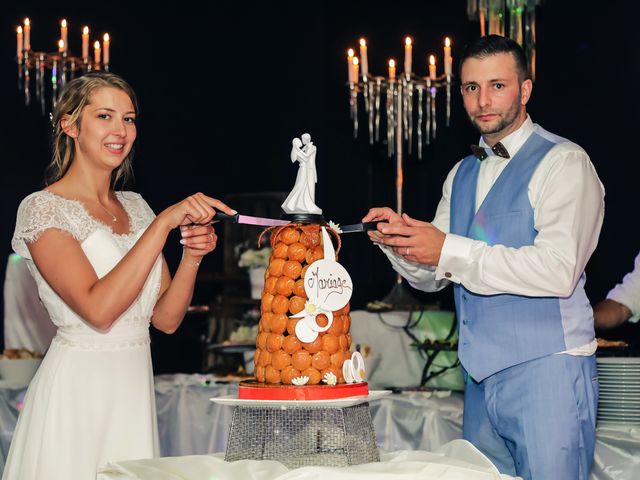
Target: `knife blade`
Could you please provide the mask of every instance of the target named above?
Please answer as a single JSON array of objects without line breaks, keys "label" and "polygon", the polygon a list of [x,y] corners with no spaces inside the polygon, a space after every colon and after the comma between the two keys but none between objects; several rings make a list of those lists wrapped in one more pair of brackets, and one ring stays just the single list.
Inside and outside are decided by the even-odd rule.
[{"label": "knife blade", "polygon": [[232,223],[253,225],[260,226],[276,226],[285,225],[292,222],[288,220],[273,219],[269,218],[243,215],[237,213],[234,215],[230,215],[220,211],[216,210],[216,213],[212,220],[216,220],[227,221]]}]

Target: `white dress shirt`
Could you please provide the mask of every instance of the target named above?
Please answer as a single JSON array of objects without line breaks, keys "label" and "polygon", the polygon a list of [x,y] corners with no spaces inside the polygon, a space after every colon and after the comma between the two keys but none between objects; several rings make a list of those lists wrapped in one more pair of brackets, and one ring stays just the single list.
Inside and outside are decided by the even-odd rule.
[{"label": "white dress shirt", "polygon": [[[528,117],[521,127],[500,141],[513,158],[532,133],[536,133],[556,143],[540,162],[528,184],[528,196],[534,211],[534,227],[538,233],[533,245],[514,248],[498,244],[491,246],[484,242],[450,233],[450,203],[453,181],[461,162],[457,163],[450,172],[443,186],[443,193],[432,224],[446,234],[438,267],[431,267],[408,261],[385,246],[381,246],[394,268],[416,288],[425,291],[438,291],[451,282],[462,284],[473,293],[488,295],[504,293],[535,297],[567,297],[571,295],[597,243],[604,216],[604,189],[586,152],[579,146],[546,131]],[[487,193],[510,160],[490,154],[480,165],[476,191],[476,213]],[[596,349],[596,340],[588,345],[571,350],[566,353],[591,355]],[[482,138],[479,145],[487,147]]]},{"label": "white dress shirt", "polygon": [[634,269],[624,276],[622,283],[618,284],[607,294],[607,298],[613,300],[626,306],[631,311],[632,315],[628,321],[635,323],[640,319],[640,253],[635,257],[634,265]]}]

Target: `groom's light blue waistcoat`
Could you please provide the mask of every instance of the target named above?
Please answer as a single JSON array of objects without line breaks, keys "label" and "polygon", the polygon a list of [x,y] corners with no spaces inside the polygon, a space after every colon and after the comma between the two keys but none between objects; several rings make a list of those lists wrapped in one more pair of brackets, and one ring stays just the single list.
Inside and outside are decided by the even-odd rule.
[{"label": "groom's light blue waistcoat", "polygon": [[[459,357],[463,366],[475,380],[480,381],[501,370],[530,360],[587,344],[594,339],[591,307],[584,290],[585,276],[584,272],[573,293],[568,298],[548,297],[530,297],[510,294],[482,295],[473,293],[460,284],[455,284],[454,292],[459,328]],[[528,185],[538,164],[555,144],[534,132],[501,173],[475,214],[476,187],[480,163],[474,156],[465,157],[454,178],[451,199],[450,231],[455,234],[482,241],[490,245],[502,245],[515,249],[533,245],[538,232],[534,229],[534,212],[528,197]]]}]

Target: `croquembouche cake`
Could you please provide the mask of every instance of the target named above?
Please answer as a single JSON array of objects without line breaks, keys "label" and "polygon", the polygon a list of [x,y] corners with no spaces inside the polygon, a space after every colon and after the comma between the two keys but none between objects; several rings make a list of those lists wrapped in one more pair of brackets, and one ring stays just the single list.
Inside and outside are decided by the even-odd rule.
[{"label": "croquembouche cake", "polygon": [[281,400],[307,400],[328,399],[367,394],[363,359],[358,352],[351,353],[351,323],[349,302],[353,288],[350,276],[337,260],[341,245],[339,226],[325,224],[319,208],[315,206],[313,186],[315,178],[315,149],[308,136],[303,135],[302,140],[294,139],[291,158],[300,161],[300,170],[293,190],[283,205],[283,210],[292,223],[267,229],[260,237],[260,242],[268,231],[272,250],[265,276],[265,283],[261,297],[261,317],[259,323],[254,360],[255,381],[241,383],[239,397]]}]

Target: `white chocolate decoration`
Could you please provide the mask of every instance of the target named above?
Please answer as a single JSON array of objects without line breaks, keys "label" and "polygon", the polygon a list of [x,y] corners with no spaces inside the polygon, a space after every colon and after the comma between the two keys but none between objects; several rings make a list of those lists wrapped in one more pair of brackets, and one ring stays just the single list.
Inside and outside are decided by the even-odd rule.
[{"label": "white chocolate decoration", "polygon": [[329,227],[335,231],[340,234],[343,233],[341,229],[339,224],[332,221],[329,221],[328,224]]},{"label": "white chocolate decoration", "polygon": [[292,379],[292,384],[299,386],[301,386],[307,384],[309,380],[309,377],[307,376],[300,376]]},{"label": "white chocolate decoration", "polygon": [[328,371],[324,376],[322,381],[328,385],[336,385],[337,383],[337,379],[336,375],[332,372]]},{"label": "white chocolate decoration", "polygon": [[343,376],[345,380],[345,383],[359,383],[364,381],[366,377],[366,373],[364,364],[364,360],[362,356],[359,352],[353,352],[351,358],[343,362]]},{"label": "white chocolate decoration", "polygon": [[344,382],[348,384],[350,383],[354,383],[354,381],[352,373],[350,360],[345,360],[342,367],[344,380],[346,381]]}]

